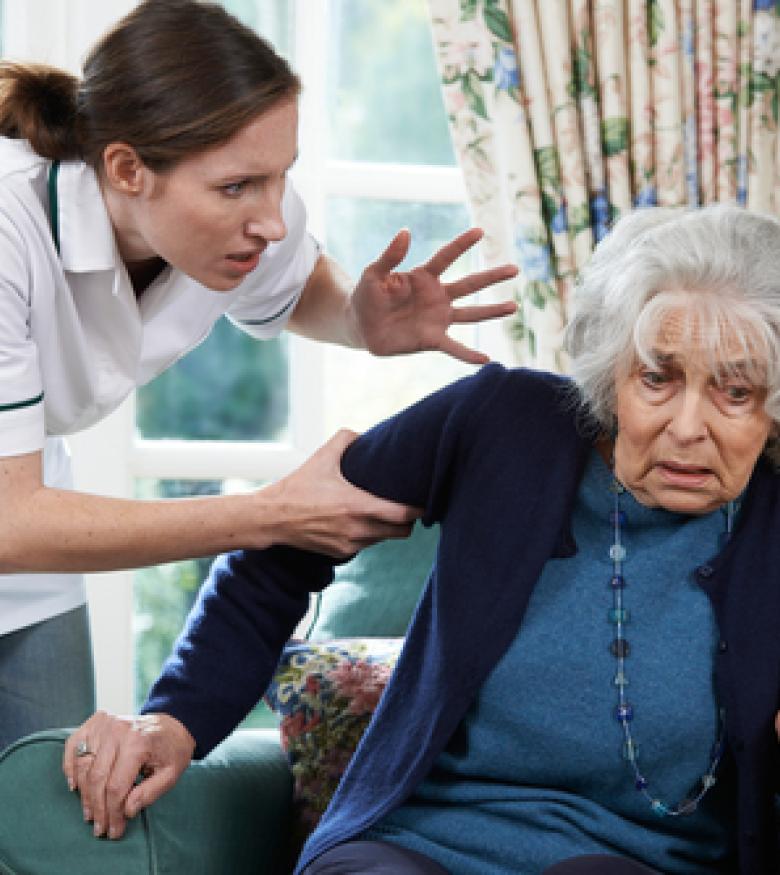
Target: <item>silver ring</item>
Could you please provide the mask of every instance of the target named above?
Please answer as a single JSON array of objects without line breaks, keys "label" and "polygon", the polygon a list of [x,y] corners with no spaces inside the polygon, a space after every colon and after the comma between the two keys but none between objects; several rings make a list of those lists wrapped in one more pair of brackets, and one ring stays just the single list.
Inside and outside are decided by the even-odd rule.
[{"label": "silver ring", "polygon": [[75,752],[75,757],[82,757],[87,756],[94,755],[94,752],[89,749],[87,740],[82,740],[76,745]]}]

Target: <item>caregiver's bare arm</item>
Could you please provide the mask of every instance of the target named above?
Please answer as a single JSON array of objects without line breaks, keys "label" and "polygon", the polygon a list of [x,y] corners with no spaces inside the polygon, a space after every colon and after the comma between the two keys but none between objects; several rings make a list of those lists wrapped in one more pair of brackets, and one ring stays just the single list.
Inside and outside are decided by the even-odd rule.
[{"label": "caregiver's bare arm", "polygon": [[47,572],[89,572],[127,568],[211,555],[239,548],[262,548],[282,543],[345,558],[373,541],[407,535],[417,510],[377,498],[349,484],[340,473],[339,460],[355,434],[342,431],[296,471],[270,486],[245,495],[150,501],[119,499],[44,486],[42,479],[42,454],[38,452],[0,459],[0,573]]}]

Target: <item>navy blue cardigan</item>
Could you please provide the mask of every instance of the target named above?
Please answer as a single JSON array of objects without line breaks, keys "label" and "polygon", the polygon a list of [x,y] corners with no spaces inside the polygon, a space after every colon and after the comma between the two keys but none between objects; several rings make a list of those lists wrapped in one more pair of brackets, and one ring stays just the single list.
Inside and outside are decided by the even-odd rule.
[{"label": "navy blue cardigan", "polygon": [[[342,465],[346,478],[375,494],[424,508],[424,523],[441,522],[441,537],[436,565],[418,606],[393,678],[323,820],[304,848],[297,872],[324,850],[361,832],[405,800],[428,772],[466,712],[479,687],[515,637],[538,575],[548,558],[572,556],[576,549],[568,521],[592,440],[578,416],[570,384],[559,376],[492,366],[425,399],[367,433],[346,452]],[[716,661],[717,692],[726,709],[727,756],[722,768],[736,773],[739,871],[743,875],[780,873],[774,796],[780,786],[780,755],[773,724],[780,700],[780,479],[763,459],[753,474],[735,535],[719,555],[696,571],[697,579],[712,600],[721,636]],[[151,691],[143,710],[166,712],[183,721],[197,741],[196,756],[203,756],[235,727],[265,691],[285,641],[305,611],[309,595],[332,580],[332,559],[278,546],[266,551],[233,553],[218,560],[171,658]]]}]

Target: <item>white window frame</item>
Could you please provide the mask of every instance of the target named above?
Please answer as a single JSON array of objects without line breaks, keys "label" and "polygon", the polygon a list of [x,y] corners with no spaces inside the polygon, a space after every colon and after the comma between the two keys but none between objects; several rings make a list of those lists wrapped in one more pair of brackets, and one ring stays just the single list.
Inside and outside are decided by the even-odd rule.
[{"label": "white window frame", "polygon": [[[189,441],[146,441],[136,439],[134,396],[103,422],[71,439],[77,489],[122,497],[132,497],[135,478],[199,480],[239,478],[273,480],[291,471],[328,436],[323,433],[322,396],[322,350],[312,342],[290,337],[291,421],[287,443],[236,443]],[[326,80],[328,17],[327,0],[289,0],[295,4],[295,64],[305,86],[301,101],[300,158],[294,170],[294,181],[307,206],[310,230],[319,240],[326,240],[326,205],[328,197],[337,196],[462,205],[467,199],[459,168],[409,166],[397,164],[369,164],[327,159],[323,139],[326,129]],[[136,4],[130,0],[5,0],[5,55],[12,57],[28,57],[78,71],[82,53],[106,27]],[[88,585],[99,707],[121,713],[132,712],[134,699],[133,571],[89,575]],[[479,347],[499,358],[506,358],[505,333],[489,326],[479,329]]]}]

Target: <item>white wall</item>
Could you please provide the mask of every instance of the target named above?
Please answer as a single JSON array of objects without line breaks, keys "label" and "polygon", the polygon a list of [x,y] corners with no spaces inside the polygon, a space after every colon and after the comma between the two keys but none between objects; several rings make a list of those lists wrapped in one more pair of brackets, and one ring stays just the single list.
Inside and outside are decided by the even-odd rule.
[{"label": "white wall", "polygon": [[[129,713],[132,709],[134,694],[133,633],[132,629],[133,607],[133,573],[128,571],[87,575],[87,587],[95,663],[98,706],[116,713]],[[134,408],[132,397],[118,411],[96,426],[67,439],[73,456],[75,486],[77,490],[116,497],[132,495],[131,471],[127,463],[134,432]]]},{"label": "white wall", "polygon": [[6,55],[13,58],[28,58],[66,68],[77,73],[81,60],[88,47],[115,21],[136,5],[134,0],[5,0],[5,15],[4,24]]}]

